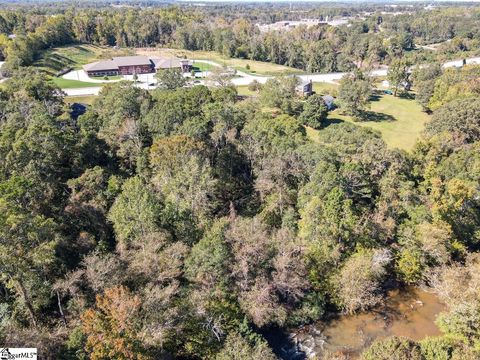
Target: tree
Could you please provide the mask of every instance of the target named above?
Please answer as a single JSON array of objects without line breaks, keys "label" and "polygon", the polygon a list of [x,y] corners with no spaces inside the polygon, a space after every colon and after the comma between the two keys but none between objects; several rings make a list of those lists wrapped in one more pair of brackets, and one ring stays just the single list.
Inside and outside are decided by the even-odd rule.
[{"label": "tree", "polygon": [[434,93],[435,85],[435,80],[428,80],[424,81],[416,82],[415,85],[416,94],[415,98],[417,102],[421,105],[424,111],[429,111],[431,110],[429,106],[430,101]]},{"label": "tree", "polygon": [[266,106],[279,108],[285,113],[291,115],[299,114],[300,108],[300,103],[297,98],[296,91],[296,87],[300,80],[296,77],[280,77],[278,78],[268,79],[266,83],[262,86],[260,93],[260,101]]},{"label": "tree", "polygon": [[206,216],[212,207],[212,201],[214,197],[216,182],[212,174],[212,169],[206,156],[205,149],[202,143],[183,135],[179,135],[157,140],[151,147],[150,156],[150,161],[152,169],[152,183],[157,192],[161,194],[167,203],[171,205],[181,212],[186,211],[190,212],[196,216],[201,217]]},{"label": "tree", "polygon": [[149,188],[140,177],[132,177],[126,181],[122,187],[122,192],[116,199],[109,212],[108,219],[112,222],[120,246],[127,249],[131,244],[137,242],[141,237],[157,231],[159,229],[161,204],[158,202]]},{"label": "tree", "polygon": [[378,292],[380,288],[380,282],[386,273],[386,267],[391,260],[391,256],[388,250],[378,250],[376,251],[370,251],[360,252],[351,256],[346,262],[340,272],[338,280],[338,293],[343,309],[348,313],[352,313],[358,310],[362,311],[377,304],[380,300]]},{"label": "tree", "polygon": [[345,75],[340,81],[338,96],[338,98],[341,108],[344,112],[357,118],[361,118],[363,112],[369,103],[369,101],[371,94],[371,86],[368,80],[361,74],[357,74],[353,75]]},{"label": "tree", "polygon": [[216,355],[215,360],[245,360],[256,359],[275,360],[277,358],[264,341],[259,341],[255,344],[252,345],[238,333],[234,332],[229,334],[226,339],[222,350]]},{"label": "tree", "polygon": [[100,129],[98,136],[105,140],[119,158],[123,160],[124,166],[128,169],[132,169],[141,153],[148,139],[148,135],[145,122],[144,117],[150,108],[151,100],[149,93],[145,90],[139,88],[128,82],[123,81],[113,84],[109,84],[103,88],[97,100],[93,105],[93,110],[97,116]]},{"label": "tree", "polygon": [[441,337],[428,337],[420,342],[421,351],[423,356],[425,360],[448,360],[452,359],[452,354],[456,348],[460,349],[461,347],[457,342],[449,338]]},{"label": "tree", "polygon": [[286,320],[291,309],[298,306],[309,286],[305,281],[306,270],[302,258],[303,250],[296,240],[292,231],[288,229],[281,229],[269,235],[267,226],[258,217],[251,219],[235,218],[226,234],[226,239],[230,247],[234,260],[231,265],[231,271],[238,294],[238,299],[242,309],[256,325],[260,327],[271,324],[283,324]]},{"label": "tree", "polygon": [[163,70],[156,75],[160,83],[160,87],[164,89],[171,90],[175,90],[175,89],[184,87],[187,83],[186,79],[180,69],[170,68],[172,69],[167,69]]},{"label": "tree", "polygon": [[413,341],[407,338],[401,337],[389,337],[389,338],[377,340],[366,350],[362,353],[361,358],[363,360],[422,360],[422,355],[419,346]]},{"label": "tree", "polygon": [[248,85],[248,89],[253,92],[259,92],[262,88],[262,84],[255,79]]},{"label": "tree", "polygon": [[305,125],[317,129],[321,128],[323,124],[327,118],[328,110],[322,97],[322,96],[315,94],[310,96],[304,105],[303,111],[300,115],[299,120]]},{"label": "tree", "polygon": [[473,97],[472,98],[460,99],[450,102],[435,111],[430,122],[427,123],[425,131],[429,137],[443,132],[453,133],[461,137],[464,142],[471,143],[480,140],[480,99]]},{"label": "tree", "polygon": [[402,59],[396,59],[390,64],[387,75],[387,79],[389,82],[390,86],[393,90],[393,95],[397,96],[399,89],[402,87],[407,90],[408,90],[410,86],[409,73],[409,63]]},{"label": "tree", "polygon": [[0,263],[1,275],[0,279],[6,287],[11,289],[18,297],[16,306],[27,313],[31,325],[36,327],[38,323],[37,314],[38,310],[47,305],[50,297],[52,272],[56,261],[55,251],[60,238],[57,232],[57,226],[53,220],[44,216],[32,213],[20,205],[28,198],[28,183],[18,177],[14,177],[9,180],[9,184],[0,183]]},{"label": "tree", "polygon": [[183,88],[172,91],[168,91],[159,89],[154,91],[153,96],[155,101],[153,107],[144,118],[144,121],[148,127],[149,132],[154,136],[161,136],[163,137],[175,134],[182,134],[187,135],[187,128],[193,128],[196,133],[200,133],[200,136],[204,134],[204,128],[207,122],[203,115],[203,106],[213,102],[212,93],[206,86],[199,85],[191,88]]},{"label": "tree", "polygon": [[112,359],[112,358],[125,360],[130,359],[149,359],[144,348],[143,348],[139,337],[140,327],[138,313],[141,306],[141,301],[139,297],[131,294],[125,287],[120,286],[107,289],[103,295],[97,295],[95,308],[91,308],[84,312],[81,317],[83,331],[87,336],[86,347],[91,359],[95,360]]},{"label": "tree", "polygon": [[235,74],[235,70],[233,70],[225,66],[213,66],[210,70],[208,74],[208,78],[207,80],[212,86],[227,87],[231,86],[231,81]]}]

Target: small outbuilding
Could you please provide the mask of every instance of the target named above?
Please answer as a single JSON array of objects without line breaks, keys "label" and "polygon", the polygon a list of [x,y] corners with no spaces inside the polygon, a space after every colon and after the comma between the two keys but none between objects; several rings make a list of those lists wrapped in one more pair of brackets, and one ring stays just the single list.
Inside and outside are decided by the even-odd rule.
[{"label": "small outbuilding", "polygon": [[303,96],[309,96],[313,94],[313,84],[312,80],[308,80],[310,81],[301,81],[296,87],[296,91],[298,95]]},{"label": "small outbuilding", "polygon": [[328,110],[332,110],[335,106],[334,101],[334,97],[330,95],[323,95],[322,98]]}]

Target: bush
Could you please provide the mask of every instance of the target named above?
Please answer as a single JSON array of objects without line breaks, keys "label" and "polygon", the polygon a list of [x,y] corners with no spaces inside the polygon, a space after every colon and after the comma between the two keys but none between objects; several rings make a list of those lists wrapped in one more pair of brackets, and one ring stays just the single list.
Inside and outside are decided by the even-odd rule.
[{"label": "bush", "polygon": [[420,342],[421,352],[425,360],[449,360],[454,350],[455,345],[453,341],[449,339],[442,337],[430,337],[425,339]]},{"label": "bush", "polygon": [[394,337],[396,336],[375,341],[367,350],[362,353],[361,359],[364,360],[423,360],[420,348],[416,342],[404,337]]}]

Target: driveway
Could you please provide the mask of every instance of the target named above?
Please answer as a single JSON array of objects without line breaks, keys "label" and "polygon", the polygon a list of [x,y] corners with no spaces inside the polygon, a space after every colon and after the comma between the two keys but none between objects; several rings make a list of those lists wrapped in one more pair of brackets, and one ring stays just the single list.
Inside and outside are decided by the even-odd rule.
[{"label": "driveway", "polygon": [[102,78],[95,78],[89,77],[87,73],[83,70],[73,70],[63,75],[62,78],[69,80],[75,80],[84,82],[95,83],[111,83],[120,81],[122,80],[105,80]]},{"label": "driveway", "polygon": [[76,88],[62,89],[63,92],[68,96],[81,96],[98,95],[100,91],[103,88],[99,87],[91,87],[87,88]]},{"label": "driveway", "polygon": [[[444,69],[445,68],[454,67],[462,67],[463,65],[463,60],[453,60],[455,61],[450,61],[443,64]],[[480,64],[480,57],[474,57],[476,58],[472,58],[466,59],[466,64],[469,65],[476,65]]]}]

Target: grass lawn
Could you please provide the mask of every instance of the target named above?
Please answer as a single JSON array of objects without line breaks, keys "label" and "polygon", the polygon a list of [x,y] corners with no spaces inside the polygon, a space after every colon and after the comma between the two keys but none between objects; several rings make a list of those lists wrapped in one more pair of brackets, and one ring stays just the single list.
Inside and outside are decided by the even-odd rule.
[{"label": "grass lawn", "polygon": [[322,95],[326,95],[328,94],[334,96],[337,94],[338,89],[339,85],[338,84],[323,82],[314,82],[313,85],[313,90],[318,94]]},{"label": "grass lawn", "polygon": [[96,83],[86,82],[75,80],[66,79],[59,77],[53,77],[52,80],[56,85],[62,89],[77,88],[99,87],[100,87],[104,84],[101,83]]},{"label": "grass lawn", "polygon": [[[359,126],[369,127],[379,131],[387,145],[391,148],[397,148],[407,150],[411,150],[424,128],[425,123],[429,120],[429,115],[423,112],[420,105],[412,99],[401,98],[390,95],[383,95],[375,97],[367,114],[367,120],[354,122],[351,117],[341,114],[338,109],[330,113],[328,119],[333,123],[345,121],[353,122]],[[307,134],[314,142],[318,135],[317,130],[311,129],[307,129]]]},{"label": "grass lawn", "polygon": [[193,69],[196,71],[200,71],[202,72],[209,71],[212,69],[213,65],[211,64],[200,62],[198,62],[194,61],[193,65]]},{"label": "grass lawn", "polygon": [[97,97],[97,96],[92,95],[90,96],[66,96],[64,100],[65,100],[66,103],[70,104],[74,103],[78,103],[90,105],[93,104],[93,103]]},{"label": "grass lawn", "polygon": [[252,91],[248,89],[248,85],[241,85],[243,86],[239,86],[235,87],[237,88],[238,95],[243,96],[254,96],[258,95],[258,93],[254,91]]},{"label": "grass lawn", "polygon": [[[230,66],[231,67],[244,72],[260,75],[268,75],[272,76],[277,75],[300,74],[304,72],[301,70],[285,66],[267,62],[263,62],[244,59],[240,59],[228,58],[216,52],[210,51],[194,51],[171,49],[157,49],[153,51],[142,49],[136,49],[137,54],[151,56],[178,57],[185,57],[191,59],[208,60],[216,62],[222,65]],[[247,71],[247,64],[251,68]]]},{"label": "grass lawn", "polygon": [[90,45],[79,44],[55,48],[43,52],[41,57],[33,65],[45,71],[50,75],[54,75],[66,68],[71,68],[78,69],[88,63],[103,59],[107,59],[116,56],[121,56],[134,54],[131,49],[114,49],[110,47],[105,47]]}]

